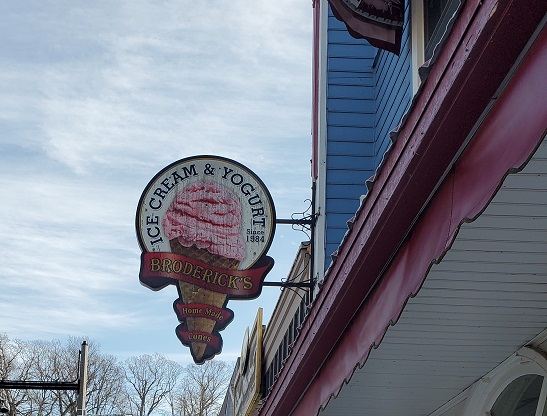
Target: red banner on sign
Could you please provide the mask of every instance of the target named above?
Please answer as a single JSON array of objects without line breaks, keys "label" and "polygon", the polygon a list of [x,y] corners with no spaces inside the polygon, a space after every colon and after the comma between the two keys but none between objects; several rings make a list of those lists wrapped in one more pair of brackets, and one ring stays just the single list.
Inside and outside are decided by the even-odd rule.
[{"label": "red banner on sign", "polygon": [[154,290],[161,289],[180,280],[215,292],[227,294],[229,298],[250,299],[258,297],[261,291],[264,278],[273,266],[273,259],[264,255],[252,268],[245,270],[235,270],[218,268],[186,256],[165,252],[143,252],[141,258],[140,282]]},{"label": "red banner on sign", "polygon": [[214,353],[220,352],[222,348],[222,338],[217,334],[213,333],[209,333],[197,331],[189,331],[185,324],[180,324],[176,329],[176,333],[179,339],[183,345],[190,346],[191,343],[196,342],[202,342],[207,344],[208,348],[212,348],[214,351]]},{"label": "red banner on sign", "polygon": [[222,309],[212,305],[196,303],[184,303],[180,298],[174,301],[173,306],[179,321],[182,322],[189,317],[200,317],[210,319],[216,321],[215,330],[223,330],[232,320],[234,316],[233,310],[227,309]]}]

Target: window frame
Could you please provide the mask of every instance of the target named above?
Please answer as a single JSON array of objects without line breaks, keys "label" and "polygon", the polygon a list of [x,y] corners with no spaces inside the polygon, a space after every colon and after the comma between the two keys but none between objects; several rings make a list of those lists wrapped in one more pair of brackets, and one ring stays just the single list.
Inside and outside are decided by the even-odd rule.
[{"label": "window frame", "polygon": [[502,364],[480,379],[473,388],[463,416],[491,416],[490,412],[496,401],[508,385],[518,378],[525,375],[534,374],[544,377],[536,411],[536,415],[542,415],[543,413],[547,397],[547,360],[543,353],[531,347],[524,347],[507,359]]},{"label": "window frame", "polygon": [[412,92],[414,96],[417,92],[421,82],[419,75],[418,70],[424,63],[425,49],[424,41],[425,37],[424,6],[423,0],[412,0],[411,5],[411,54],[412,76]]},{"label": "window frame", "polygon": [[[426,47],[425,40],[426,35],[425,30],[426,23],[425,21],[424,0],[411,0],[410,6],[411,8],[411,49],[412,81],[412,91],[414,96],[417,92],[421,82],[418,70],[425,62]],[[438,23],[444,23],[448,24],[453,13],[446,15],[443,12],[442,17],[446,18]],[[453,8],[455,3],[460,3],[460,0],[450,0],[446,7]]]}]

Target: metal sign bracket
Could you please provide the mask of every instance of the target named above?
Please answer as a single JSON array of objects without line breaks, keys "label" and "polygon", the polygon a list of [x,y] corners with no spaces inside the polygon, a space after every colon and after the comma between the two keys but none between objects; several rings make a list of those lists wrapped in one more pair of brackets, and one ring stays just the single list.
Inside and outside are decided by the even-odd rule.
[{"label": "metal sign bracket", "polygon": [[[310,202],[310,205],[306,211],[294,214],[292,219],[277,219],[276,224],[292,225],[294,230],[303,232],[307,235],[310,241],[310,277],[314,275],[313,267],[314,265],[314,248],[315,228],[318,215],[315,211],[315,183],[312,184],[312,198]],[[267,282],[263,282],[263,286],[267,286],[287,288],[306,289],[310,290],[310,297],[313,293],[313,289],[317,281],[312,277],[309,280],[297,282],[291,281]],[[293,218],[298,214],[303,216],[300,218]],[[295,226],[302,227],[299,229],[295,228]],[[311,212],[310,215],[306,213]]]}]

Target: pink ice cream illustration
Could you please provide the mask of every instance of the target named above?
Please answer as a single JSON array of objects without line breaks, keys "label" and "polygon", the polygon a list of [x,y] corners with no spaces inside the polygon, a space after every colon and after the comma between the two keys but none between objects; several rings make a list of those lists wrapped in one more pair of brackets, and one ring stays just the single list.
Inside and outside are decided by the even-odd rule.
[{"label": "pink ice cream illustration", "polygon": [[245,256],[245,245],[241,232],[241,206],[239,200],[230,189],[211,181],[204,180],[192,184],[180,191],[173,200],[162,221],[164,232],[169,240],[177,239],[178,244],[184,247],[194,247],[207,250],[211,254],[241,261]]}]

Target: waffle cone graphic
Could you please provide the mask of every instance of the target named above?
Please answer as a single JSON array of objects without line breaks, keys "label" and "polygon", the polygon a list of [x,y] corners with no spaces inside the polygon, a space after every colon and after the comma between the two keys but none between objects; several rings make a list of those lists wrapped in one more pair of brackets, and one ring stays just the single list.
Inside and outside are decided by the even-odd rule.
[{"label": "waffle cone graphic", "polygon": [[[185,256],[205,263],[212,266],[227,269],[237,269],[239,264],[239,260],[227,258],[222,256],[210,253],[208,250],[199,248],[194,245],[190,247],[184,247],[176,238],[170,240],[171,252]],[[184,304],[197,303],[211,305],[221,308],[224,306],[227,294],[218,293],[180,280],[178,283],[182,300]],[[213,332],[216,320],[200,317],[187,317],[186,321],[189,331],[197,331],[211,334]],[[203,357],[207,344],[203,342],[191,342],[191,349],[195,357],[200,361]]]}]

